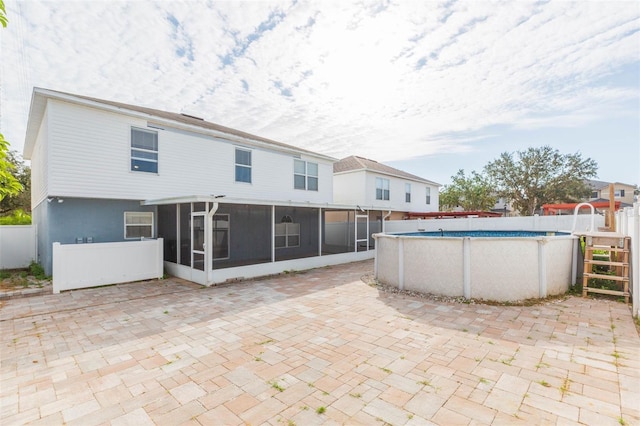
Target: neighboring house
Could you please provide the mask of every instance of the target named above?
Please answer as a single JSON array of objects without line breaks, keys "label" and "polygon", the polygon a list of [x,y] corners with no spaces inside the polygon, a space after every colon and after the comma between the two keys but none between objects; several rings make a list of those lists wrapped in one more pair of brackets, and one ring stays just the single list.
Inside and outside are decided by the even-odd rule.
[{"label": "neighboring house", "polygon": [[[634,203],[634,194],[635,186],[618,182],[613,182],[614,188],[614,201],[619,201],[623,203],[623,207],[630,206]],[[584,201],[605,200],[610,200],[610,182],[607,182],[595,180],[587,180],[585,181],[592,191],[589,199]]]},{"label": "neighboring house", "polygon": [[52,270],[52,243],[73,244],[111,242],[163,237],[165,269],[171,274],[203,284],[284,271],[351,261],[372,257],[368,219],[357,218],[356,206],[333,206],[333,158],[204,121],[196,117],[37,88],[33,92],[23,157],[31,161],[33,222],[38,230],[38,261],[49,275]]},{"label": "neighboring house", "polygon": [[513,202],[508,202],[503,198],[499,198],[494,206],[490,211],[497,213],[501,213],[505,217],[514,217],[519,216],[519,212],[517,212],[513,207]]},{"label": "neighboring house", "polygon": [[385,211],[384,218],[388,220],[399,220],[408,218],[409,214],[415,214],[431,212],[437,212],[439,207],[439,184],[366,158],[355,156],[350,156],[339,161],[333,165],[334,197],[334,202],[340,204],[358,205],[364,211]]}]

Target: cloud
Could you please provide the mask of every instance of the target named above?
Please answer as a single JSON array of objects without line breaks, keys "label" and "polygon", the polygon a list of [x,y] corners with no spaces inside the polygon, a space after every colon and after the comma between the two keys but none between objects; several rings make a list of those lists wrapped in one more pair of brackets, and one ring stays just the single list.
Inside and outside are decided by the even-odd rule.
[{"label": "cloud", "polygon": [[387,161],[417,157],[442,152],[467,152],[497,124],[526,129],[544,126],[576,126],[623,111],[625,104],[639,96],[634,89],[608,86],[606,77],[639,60],[640,11],[634,2],[448,2],[223,2],[32,2],[8,3],[10,23],[3,36],[3,60],[2,127],[14,142],[23,139],[32,85],[201,116],[207,120],[338,157],[356,154]]}]

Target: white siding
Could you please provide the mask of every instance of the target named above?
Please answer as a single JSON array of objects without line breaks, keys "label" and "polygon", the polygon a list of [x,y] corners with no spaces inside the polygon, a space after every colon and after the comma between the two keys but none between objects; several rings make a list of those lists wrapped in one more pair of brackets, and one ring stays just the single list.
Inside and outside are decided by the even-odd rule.
[{"label": "white siding", "polygon": [[367,201],[365,192],[363,190],[366,184],[366,171],[358,171],[350,173],[334,175],[333,179],[334,187],[334,203],[338,204],[357,205],[365,206],[373,204],[369,201]]},{"label": "white siding", "polygon": [[[334,203],[367,206],[374,206],[380,208],[387,208],[395,211],[414,212],[425,212],[438,211],[438,186],[431,186],[431,203],[426,205],[426,189],[429,185],[423,183],[362,170],[334,175]],[[390,200],[376,200],[376,178],[389,179],[390,195]],[[411,184],[411,203],[406,203],[405,198],[405,183]]]},{"label": "white siding", "polygon": [[[372,204],[378,206],[382,206],[396,211],[417,212],[429,212],[438,210],[438,190],[437,186],[431,186],[431,203],[426,205],[426,187],[430,186],[425,183],[418,182],[375,173],[368,173],[365,188],[366,200],[365,204]],[[376,200],[376,177],[390,180],[390,200]],[[405,183],[411,184],[411,203],[405,202]]]},{"label": "white siding", "polygon": [[[224,140],[171,129],[158,130],[158,173],[132,172],[130,168],[130,127],[147,128],[147,122],[140,119],[58,101],[50,101],[48,107],[50,128],[49,139],[51,164],[49,178],[49,193],[62,196],[77,197],[130,199],[140,200],[193,195],[225,195],[232,198],[250,198],[254,199],[304,201],[323,203],[332,201],[332,163],[309,156],[301,159],[319,164],[319,191],[293,190],[293,155],[285,153],[242,145]],[[249,148],[252,152],[252,184],[235,182],[235,147]]]},{"label": "white siding", "polygon": [[43,119],[41,123],[33,152],[31,158],[31,206],[34,207],[45,199],[48,193],[48,181],[47,177],[48,171],[48,146],[47,142],[48,126],[48,114],[45,112]]}]

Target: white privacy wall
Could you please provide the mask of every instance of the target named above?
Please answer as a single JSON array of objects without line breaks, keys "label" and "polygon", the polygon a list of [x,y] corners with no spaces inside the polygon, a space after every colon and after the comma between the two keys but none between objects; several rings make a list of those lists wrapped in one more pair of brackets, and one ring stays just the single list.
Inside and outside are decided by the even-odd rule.
[{"label": "white privacy wall", "polygon": [[[427,220],[401,220],[385,222],[385,231],[391,233],[398,232],[437,231],[441,228],[446,231],[471,230],[516,230],[539,231],[572,231],[574,215],[564,215],[562,216],[539,216],[484,218],[431,219]],[[585,231],[590,227],[591,215],[585,214],[577,216],[576,231]],[[604,216],[595,215],[595,232],[600,227],[604,226]]]},{"label": "white privacy wall", "polygon": [[57,294],[61,291],[158,278],[163,277],[163,238],[155,240],[86,244],[67,244],[53,243],[53,292]]},{"label": "white privacy wall", "polygon": [[0,226],[0,269],[15,269],[27,267],[37,257],[36,248],[36,225],[13,225],[11,226]]}]

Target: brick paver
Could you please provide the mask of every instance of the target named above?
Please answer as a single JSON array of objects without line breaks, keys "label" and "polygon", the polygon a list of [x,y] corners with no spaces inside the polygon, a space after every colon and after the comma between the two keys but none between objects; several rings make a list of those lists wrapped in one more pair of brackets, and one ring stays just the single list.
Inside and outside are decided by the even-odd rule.
[{"label": "brick paver", "polygon": [[372,272],[373,264],[368,261],[209,288],[174,279],[129,284],[0,301],[1,354],[0,377],[0,424],[107,424],[120,425],[169,424],[269,424],[273,425],[354,424],[640,424],[640,341],[627,305],[617,302],[574,297],[530,307],[496,306],[450,303],[384,292],[367,284],[360,278]]}]

